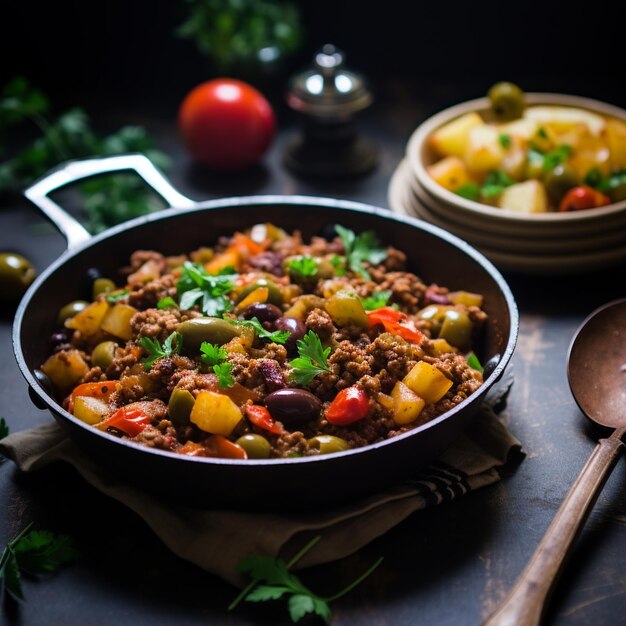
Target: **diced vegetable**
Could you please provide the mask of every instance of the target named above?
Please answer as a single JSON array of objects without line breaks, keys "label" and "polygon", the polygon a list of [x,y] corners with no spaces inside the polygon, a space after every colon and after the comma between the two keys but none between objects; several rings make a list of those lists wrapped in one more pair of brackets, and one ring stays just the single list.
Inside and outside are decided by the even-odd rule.
[{"label": "diced vegetable", "polygon": [[304,320],[310,311],[316,308],[324,309],[324,300],[318,296],[312,294],[309,294],[298,297],[286,311],[285,310],[284,316]]},{"label": "diced vegetable", "polygon": [[344,291],[340,291],[333,295],[326,301],[325,308],[336,325],[341,327],[343,326],[354,325],[366,328],[369,326],[369,321],[360,299],[354,294]]},{"label": "diced vegetable", "polygon": [[114,336],[126,341],[132,337],[131,319],[137,313],[137,309],[127,304],[117,303],[107,311],[100,326],[102,330]]},{"label": "diced vegetable", "polygon": [[250,404],[246,404],[244,408],[246,415],[252,424],[262,429],[277,435],[284,433],[284,428],[280,422],[276,422],[266,408],[262,406]]},{"label": "diced vegetable", "polygon": [[137,405],[146,403],[136,403],[124,406],[115,411],[112,415],[98,425],[98,428],[102,430],[108,430],[112,429],[123,433],[130,437],[134,437],[144,430],[151,421],[151,416]]},{"label": "diced vegetable", "polygon": [[443,159],[428,167],[427,170],[430,175],[438,184],[447,189],[453,191],[466,184],[471,181],[469,173],[465,164],[462,159],[456,156],[451,156]]},{"label": "diced vegetable", "polygon": [[230,248],[216,255],[209,261],[203,265],[207,273],[212,274],[216,274],[228,267],[234,267],[237,272],[240,269],[242,260],[240,251],[235,248]]},{"label": "diced vegetable", "polygon": [[544,185],[540,181],[532,179],[524,182],[512,185],[504,189],[499,199],[498,204],[499,207],[508,209],[513,211],[527,213],[542,213],[548,211],[548,199]]},{"label": "diced vegetable", "polygon": [[79,396],[95,398],[107,401],[120,384],[116,381],[101,381],[99,382],[83,383],[73,389],[68,402],[68,411],[73,412],[74,399]]},{"label": "diced vegetable", "polygon": [[453,382],[445,376],[442,372],[432,365],[423,361],[419,361],[411,370],[403,380],[404,384],[428,403],[434,403],[441,399],[452,386]]},{"label": "diced vegetable", "polygon": [[264,303],[268,301],[269,291],[268,287],[258,287],[252,291],[237,304],[237,311],[243,311],[249,306],[256,303]]},{"label": "diced vegetable", "polygon": [[69,328],[80,331],[85,337],[93,336],[100,330],[103,319],[109,310],[110,306],[106,301],[98,301],[90,304],[74,316],[66,321],[65,325]]},{"label": "diced vegetable", "polygon": [[467,306],[474,306],[481,307],[483,303],[483,296],[480,294],[464,291],[455,291],[447,293],[449,301],[455,304],[461,304]]},{"label": "diced vegetable", "polygon": [[365,418],[369,411],[369,401],[366,393],[362,388],[355,386],[351,386],[340,391],[331,403],[326,411],[326,418],[328,422],[334,425],[346,426],[360,420]]},{"label": "diced vegetable", "polygon": [[438,129],[430,136],[429,141],[430,145],[442,156],[454,156],[463,157],[467,147],[469,134],[472,128],[483,125],[483,121],[478,113],[473,112],[464,115],[450,122]]},{"label": "diced vegetable", "polygon": [[189,391],[184,389],[176,388],[172,391],[168,404],[168,414],[172,423],[183,425],[188,423],[195,401],[193,394]]},{"label": "diced vegetable", "polygon": [[88,424],[93,425],[100,423],[103,420],[111,413],[112,409],[109,403],[102,399],[96,397],[84,396],[78,395],[73,400],[73,408],[72,412],[74,416]]},{"label": "diced vegetable", "polygon": [[402,425],[410,423],[416,420],[425,406],[425,401],[404,383],[399,380],[395,385],[392,391],[391,396],[393,400],[393,419],[396,424]]},{"label": "diced vegetable", "polygon": [[579,125],[584,124],[593,134],[597,136],[601,135],[605,128],[605,120],[601,115],[582,109],[571,107],[563,107],[551,105],[544,106],[532,106],[527,108],[523,114],[523,118],[536,122],[538,125],[553,131],[558,134],[566,132]]},{"label": "diced vegetable", "polygon": [[238,406],[228,396],[210,391],[201,391],[196,398],[193,408],[190,415],[190,421],[204,431],[213,434],[217,434],[226,436],[230,435],[242,418],[242,413]]},{"label": "diced vegetable", "polygon": [[610,163],[611,169],[615,171],[626,170],[626,122],[617,119],[609,118],[606,123],[607,139],[610,151]]},{"label": "diced vegetable", "polygon": [[413,321],[408,319],[408,315],[398,310],[391,307],[382,307],[366,313],[371,327],[381,323],[387,332],[397,335],[410,342],[419,345],[425,340],[424,334],[416,328]]},{"label": "diced vegetable", "polygon": [[452,352],[457,352],[457,350],[454,346],[450,345],[446,339],[440,338],[432,340],[432,344],[437,354],[439,355]]},{"label": "diced vegetable", "polygon": [[610,198],[604,194],[587,186],[579,186],[572,189],[564,196],[559,205],[559,210],[563,212],[580,210],[594,208],[607,205],[611,202]]},{"label": "diced vegetable", "polygon": [[207,452],[207,456],[219,458],[245,460],[249,457],[243,447],[230,441],[222,435],[217,434],[209,437],[202,442]]},{"label": "diced vegetable", "polygon": [[41,370],[47,375],[57,391],[63,393],[68,391],[81,380],[88,371],[89,367],[82,355],[78,350],[68,350],[56,353],[49,357],[41,367]]},{"label": "diced vegetable", "polygon": [[461,349],[468,348],[471,343],[473,325],[468,315],[464,312],[453,309],[449,309],[445,313],[439,335],[439,337],[445,339],[451,344]]},{"label": "diced vegetable", "polygon": [[502,161],[504,157],[504,150],[499,140],[499,133],[497,128],[486,124],[482,124],[471,129],[468,136],[467,146],[464,158],[467,167],[470,172],[478,174],[485,174],[490,171],[500,169]]}]

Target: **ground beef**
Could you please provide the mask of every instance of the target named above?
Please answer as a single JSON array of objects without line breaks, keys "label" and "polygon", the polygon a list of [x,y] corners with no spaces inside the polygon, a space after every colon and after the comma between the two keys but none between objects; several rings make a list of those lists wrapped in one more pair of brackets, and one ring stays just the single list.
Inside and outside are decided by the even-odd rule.
[{"label": "ground beef", "polygon": [[176,296],[176,279],[172,274],[168,274],[144,284],[135,284],[128,295],[127,300],[130,305],[140,309],[155,307],[160,300],[166,297]]},{"label": "ground beef", "polygon": [[281,255],[275,252],[264,252],[252,256],[248,259],[242,271],[257,271],[266,272],[281,277],[284,275],[282,264],[283,258]]},{"label": "ground beef", "polygon": [[299,431],[287,432],[277,438],[271,450],[270,456],[273,458],[280,458],[302,456],[309,454],[310,450],[306,439],[303,433]]},{"label": "ground beef", "polygon": [[419,309],[424,307],[425,301],[426,286],[414,273],[394,271],[375,275],[381,280],[377,281],[380,290],[390,290],[392,294],[389,302],[399,305],[402,310],[409,314],[416,313]]},{"label": "ground beef", "polygon": [[319,335],[322,341],[328,341],[337,330],[329,314],[325,310],[318,308],[314,308],[307,316],[305,322],[306,327]]},{"label": "ground beef", "polygon": [[171,334],[176,331],[177,325],[181,322],[200,316],[200,313],[193,311],[184,311],[174,308],[162,310],[154,308],[150,308],[136,313],[131,320],[131,325],[134,338],[137,338],[144,336],[158,339],[161,343]]},{"label": "ground beef", "polygon": [[330,356],[328,362],[332,372],[337,376],[336,388],[340,390],[356,383],[364,376],[368,376],[372,373],[371,366],[374,359],[366,351],[349,341],[342,341],[336,347]]}]

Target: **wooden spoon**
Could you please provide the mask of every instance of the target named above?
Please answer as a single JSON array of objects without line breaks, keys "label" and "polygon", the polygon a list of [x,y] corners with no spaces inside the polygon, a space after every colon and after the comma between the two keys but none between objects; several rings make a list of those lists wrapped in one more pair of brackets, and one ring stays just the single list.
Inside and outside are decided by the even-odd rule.
[{"label": "wooden spoon", "polygon": [[574,336],[568,354],[568,377],[570,388],[579,407],[588,418],[599,425],[614,429],[610,437],[601,439],[570,490],[528,564],[516,583],[496,612],[485,622],[483,626],[524,626],[539,625],[549,596],[567,555],[593,506],[596,499],[614,466],[624,445],[621,439],[626,431],[626,299],[619,299],[598,309],[586,318]]}]

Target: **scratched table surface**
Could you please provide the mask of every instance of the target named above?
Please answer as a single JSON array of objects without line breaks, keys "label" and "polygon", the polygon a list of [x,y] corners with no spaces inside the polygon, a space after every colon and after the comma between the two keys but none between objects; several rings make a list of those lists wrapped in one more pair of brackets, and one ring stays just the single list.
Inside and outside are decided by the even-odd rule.
[{"label": "scratched table surface", "polygon": [[[566,352],[573,334],[585,316],[602,303],[624,296],[625,267],[578,276],[544,277],[506,274],[522,314],[519,339],[512,363],[515,380],[503,419],[523,444],[527,457],[513,472],[500,482],[448,504],[417,513],[351,557],[303,572],[303,579],[321,593],[334,592],[382,554],[385,562],[366,583],[332,605],[332,624],[386,625],[432,624],[458,626],[479,624],[496,606],[522,570],[600,435],[589,426],[570,395],[565,369]],[[0,623],[28,626],[63,623],[132,625],[143,624],[290,624],[284,606],[264,607],[243,605],[233,614],[225,610],[236,591],[232,586],[171,554],[137,515],[85,484],[74,471],[60,465],[34,475],[20,475],[11,462],[0,464],[0,541],[2,545],[28,523],[74,537],[81,560],[45,580],[23,582],[27,601],[18,606],[6,602],[0,611]],[[158,146],[174,158],[170,178],[181,191],[196,199],[263,193],[308,194],[352,199],[386,207],[388,182],[414,127],[436,109],[476,94],[447,90],[420,99],[391,84],[380,86],[375,106],[362,118],[361,129],[380,149],[380,165],[371,175],[355,181],[310,181],[292,176],[282,165],[282,150],[294,128],[288,116],[263,165],[242,176],[213,176],[191,166],[175,132],[173,110],[144,107],[102,110],[92,115],[105,131],[127,123],[143,124],[156,138]],[[623,623],[626,606],[626,465],[620,460],[596,505],[552,597],[545,623],[561,626]],[[25,200],[17,199],[0,209],[0,249],[21,251],[41,270],[64,251],[64,241]],[[4,307],[1,319],[2,358],[0,362],[1,412],[13,432],[45,423],[52,417],[33,406],[12,355],[10,338],[13,310]]]}]

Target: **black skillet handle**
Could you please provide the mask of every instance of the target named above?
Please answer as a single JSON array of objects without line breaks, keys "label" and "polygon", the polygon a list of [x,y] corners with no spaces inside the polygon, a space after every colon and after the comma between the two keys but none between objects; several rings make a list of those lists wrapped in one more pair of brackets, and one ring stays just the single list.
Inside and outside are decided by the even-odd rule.
[{"label": "black skillet handle", "polygon": [[35,204],[66,238],[68,248],[72,248],[88,240],[91,236],[83,226],[56,203],[48,197],[50,193],[79,180],[102,174],[125,170],[133,170],[158,194],[172,207],[181,208],[193,207],[196,203],[176,190],[162,173],[144,154],[124,154],[114,156],[73,161],[65,163],[52,170],[25,190],[24,195]]}]

